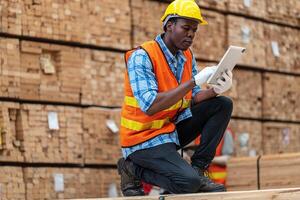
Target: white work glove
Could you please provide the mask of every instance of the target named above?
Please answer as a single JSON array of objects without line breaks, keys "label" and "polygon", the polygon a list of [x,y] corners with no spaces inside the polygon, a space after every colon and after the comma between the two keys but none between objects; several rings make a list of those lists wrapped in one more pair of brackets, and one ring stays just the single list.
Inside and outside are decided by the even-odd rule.
[{"label": "white work glove", "polygon": [[220,94],[225,92],[231,88],[232,84],[232,72],[229,70],[228,70],[222,74],[222,77],[217,80],[218,85],[214,85],[212,86],[214,91],[216,92],[214,93]]},{"label": "white work glove", "polygon": [[200,86],[206,82],[207,82],[207,81],[212,74],[216,71],[217,67],[218,66],[213,66],[209,67],[206,67],[197,74],[194,76],[195,84],[199,86]]}]

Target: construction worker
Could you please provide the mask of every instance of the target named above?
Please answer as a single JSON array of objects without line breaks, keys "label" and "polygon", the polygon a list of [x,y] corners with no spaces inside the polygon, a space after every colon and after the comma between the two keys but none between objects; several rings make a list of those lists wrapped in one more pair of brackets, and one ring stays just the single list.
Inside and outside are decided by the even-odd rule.
[{"label": "construction worker", "polygon": [[[141,181],[163,188],[173,194],[185,193],[225,191],[224,185],[212,182],[204,174],[215,154],[216,148],[221,139],[230,119],[232,111],[232,102],[229,98],[219,95],[230,89],[232,84],[232,72],[226,71],[218,81],[218,85],[214,85],[209,89],[201,91],[200,87],[215,71],[217,67],[206,67],[198,73],[196,69],[196,61],[190,49],[199,24],[204,25],[208,23],[201,16],[200,9],[194,0],[174,0],[167,8],[162,18],[164,33],[158,35],[154,40],[143,43],[140,47],[126,52],[125,92],[125,96],[121,114],[121,125],[120,132],[123,157],[118,162],[118,171],[121,176],[121,189],[124,196],[144,195]],[[185,161],[176,150],[188,144],[196,138],[200,131],[202,135],[202,143],[198,147],[191,159],[191,164]],[[203,35],[202,37],[211,37]]]},{"label": "construction worker", "polygon": [[[210,165],[208,169],[208,175],[215,183],[219,183],[224,185],[225,186],[226,186],[227,168],[227,164],[229,159],[233,153],[234,151],[234,136],[233,131],[229,128],[227,128],[221,141],[217,147],[215,156]],[[200,137],[196,139],[195,144],[196,146],[201,144],[200,143],[201,141]]]}]

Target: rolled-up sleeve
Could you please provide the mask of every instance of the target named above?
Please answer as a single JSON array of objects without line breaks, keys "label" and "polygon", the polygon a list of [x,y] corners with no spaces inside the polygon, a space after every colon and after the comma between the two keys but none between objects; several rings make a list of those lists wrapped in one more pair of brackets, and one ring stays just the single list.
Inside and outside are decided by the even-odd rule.
[{"label": "rolled-up sleeve", "polygon": [[134,51],[128,60],[127,67],[131,88],[134,96],[137,100],[140,107],[143,112],[148,112],[146,111],[150,108],[154,101],[157,95],[158,91],[157,81],[156,80],[155,75],[152,70],[153,68],[149,57],[147,53],[142,49],[137,49],[139,50]]},{"label": "rolled-up sleeve", "polygon": [[[198,72],[197,68],[197,64],[194,56],[193,55],[192,64],[192,76],[194,77]],[[198,93],[202,90],[201,89],[200,87],[196,85],[192,90],[192,97],[193,97]]]}]

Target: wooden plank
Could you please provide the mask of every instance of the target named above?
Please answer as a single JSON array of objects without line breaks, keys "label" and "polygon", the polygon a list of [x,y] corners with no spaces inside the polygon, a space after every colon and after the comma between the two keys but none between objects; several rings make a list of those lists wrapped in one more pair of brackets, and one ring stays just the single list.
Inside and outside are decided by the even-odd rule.
[{"label": "wooden plank", "polygon": [[260,171],[261,187],[262,189],[281,188],[285,188],[298,187],[300,184],[300,173],[299,169],[300,163],[300,153],[293,153],[289,154],[283,154],[271,155],[263,156],[260,161]]},{"label": "wooden plank", "polygon": [[228,174],[226,184],[228,191],[233,191],[252,190],[257,189],[257,183],[258,179],[257,174],[257,156],[253,157],[245,157],[231,158],[228,163],[227,168]]},{"label": "wooden plank", "polygon": [[[169,200],[183,200],[181,199],[190,200],[251,200],[255,199],[260,200],[287,200],[285,199],[294,200],[298,200],[300,197],[300,188],[289,188],[287,189],[276,189],[264,190],[242,191],[229,192],[219,193],[194,194],[178,195],[170,195],[164,196],[164,198],[162,199]],[[158,196],[146,196],[142,197],[135,197],[113,198],[109,198],[93,199],[96,200],[123,200],[121,199],[128,200],[156,200],[160,197]],[[87,199],[72,199],[75,200],[89,200]]]}]

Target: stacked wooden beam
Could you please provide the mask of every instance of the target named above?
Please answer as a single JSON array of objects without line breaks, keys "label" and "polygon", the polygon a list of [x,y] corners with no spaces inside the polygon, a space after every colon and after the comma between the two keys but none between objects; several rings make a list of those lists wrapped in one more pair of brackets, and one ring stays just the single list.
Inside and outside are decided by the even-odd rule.
[{"label": "stacked wooden beam", "polygon": [[265,154],[287,153],[290,152],[299,152],[300,150],[300,143],[299,145],[300,137],[300,126],[299,124],[287,123],[283,123],[265,122],[267,123],[263,123],[263,150]]},{"label": "stacked wooden beam", "polygon": [[260,163],[260,183],[261,189],[281,188],[294,187],[298,187],[300,182],[300,173],[299,169],[300,161],[300,154],[298,153],[294,153],[292,154],[272,155],[264,156],[261,158]]},{"label": "stacked wooden beam", "polygon": [[250,16],[252,15],[253,16],[264,18],[266,15],[266,0],[254,1],[248,0],[250,1],[244,0],[246,1],[238,0],[228,0],[227,3],[227,5],[228,11],[236,13],[239,13]]},{"label": "stacked wooden beam", "polygon": [[119,143],[119,135],[117,130],[113,131],[115,129],[109,129],[109,126],[114,126],[115,124],[118,128],[120,121],[120,109],[114,110],[95,108],[90,108],[83,111],[83,123],[84,133],[83,137],[84,143],[84,162],[88,164],[116,164],[118,159],[121,157],[121,153]]},{"label": "stacked wooden beam", "polygon": [[257,189],[257,157],[242,157],[240,158],[234,158],[230,159],[230,160],[227,167],[228,167],[228,174],[227,179],[226,186],[229,191],[253,190]]},{"label": "stacked wooden beam", "polygon": [[230,15],[228,15],[227,18],[228,41],[228,45],[232,45],[241,46],[245,47],[246,49],[245,53],[239,63],[242,64],[249,65],[253,67],[265,68],[266,64],[266,46],[264,34],[264,25],[262,22],[256,21],[242,17],[238,17]]},{"label": "stacked wooden beam", "polygon": [[21,132],[23,139],[24,152],[25,162],[51,163],[83,163],[83,131],[81,123],[82,121],[82,116],[81,109],[73,107],[57,106],[25,104],[21,106],[21,118],[22,128]]},{"label": "stacked wooden beam", "polygon": [[300,41],[299,37],[300,31],[296,29],[294,29],[287,27],[282,27],[274,25],[266,24],[264,26],[265,35],[266,51],[266,59],[267,68],[270,69],[282,72],[287,72],[300,74],[300,66],[299,68],[300,60],[299,49]]},{"label": "stacked wooden beam", "polygon": [[1,74],[1,78],[0,85],[1,83],[0,95],[6,97],[14,98],[19,97],[20,93],[20,62],[19,41],[16,39],[0,38],[0,58],[1,62],[0,63],[1,68],[0,72]]},{"label": "stacked wooden beam", "polygon": [[251,156],[260,155],[265,152],[262,151],[263,144],[262,127],[262,123],[258,121],[254,121],[242,120],[231,119],[229,126],[232,130],[234,135],[234,156]]},{"label": "stacked wooden beam", "polygon": [[108,196],[110,190],[117,192],[116,195],[120,195],[119,192],[119,176],[116,169],[103,169],[81,168],[24,168],[24,180],[26,188],[26,198],[34,200],[45,199],[54,199],[77,198],[90,198],[103,197]]},{"label": "stacked wooden beam", "polygon": [[125,0],[120,2],[108,0],[103,1],[95,0],[89,1],[87,4],[84,0],[63,2],[59,1],[49,1],[45,0],[37,1],[24,1],[19,0],[15,1],[9,1],[1,4],[2,10],[1,30],[2,32],[26,36],[84,43],[108,47],[113,47],[122,49],[126,49],[130,48],[130,25],[129,4],[129,0]]},{"label": "stacked wooden beam", "polygon": [[84,60],[84,63],[81,69],[80,73],[82,77],[82,89],[81,104],[97,105],[104,106],[121,107],[124,97],[124,93],[123,88],[125,67],[124,54],[104,51],[95,51],[89,51]]},{"label": "stacked wooden beam", "polygon": [[299,8],[300,10],[300,2],[297,0],[287,0],[283,5],[282,1],[278,0],[265,0],[266,2],[266,11],[267,15],[266,17],[268,20],[292,25],[297,26],[299,27],[300,23]]},{"label": "stacked wooden beam", "polygon": [[300,76],[292,76],[276,74],[266,73],[263,76],[263,88],[264,92],[263,103],[263,117],[269,119],[284,120],[295,121],[299,121],[300,117],[300,100],[299,102],[300,95],[299,90],[300,80]]},{"label": "stacked wooden beam", "polygon": [[22,137],[20,133],[21,129],[20,117],[20,105],[17,103],[7,103],[1,102],[0,105],[0,131],[1,137],[0,135],[1,140],[0,149],[0,161],[23,162],[24,158],[22,154],[23,149],[22,146]]},{"label": "stacked wooden beam", "polygon": [[18,167],[6,166],[1,166],[0,169],[0,194],[1,200],[8,200],[12,199],[17,200],[22,200],[25,198],[25,194],[26,194],[22,168]]}]

